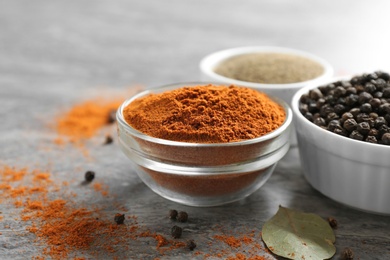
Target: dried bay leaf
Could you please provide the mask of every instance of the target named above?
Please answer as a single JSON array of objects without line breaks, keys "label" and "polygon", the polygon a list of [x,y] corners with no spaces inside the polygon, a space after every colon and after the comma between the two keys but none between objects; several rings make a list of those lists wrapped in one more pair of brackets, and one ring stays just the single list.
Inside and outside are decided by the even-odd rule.
[{"label": "dried bay leaf", "polygon": [[319,216],[314,214],[297,211],[280,206],[278,212],[269,220],[264,225],[262,231],[262,236],[263,240],[267,246],[274,254],[291,259],[329,259],[335,254],[336,249],[333,243],[335,242],[335,236],[333,231],[329,224]]}]

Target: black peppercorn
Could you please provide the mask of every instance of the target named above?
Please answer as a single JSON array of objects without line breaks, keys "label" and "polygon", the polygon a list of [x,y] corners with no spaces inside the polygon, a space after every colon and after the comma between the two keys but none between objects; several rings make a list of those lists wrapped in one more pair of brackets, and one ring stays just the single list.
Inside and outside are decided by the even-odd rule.
[{"label": "black peppercorn", "polygon": [[314,123],[315,124],[319,126],[326,126],[326,122],[324,118],[320,117],[317,118],[313,120],[315,121],[313,121]]},{"label": "black peppercorn", "polygon": [[323,98],[319,98],[316,103],[316,108],[319,109],[326,103],[326,100]]},{"label": "black peppercorn", "polygon": [[332,112],[333,113],[329,113],[326,118],[326,122],[329,122],[333,120],[339,119],[339,117],[336,113]]},{"label": "black peppercorn", "polygon": [[372,136],[377,137],[379,133],[377,129],[375,128],[371,128],[368,134],[368,136]]},{"label": "black peppercorn", "polygon": [[327,103],[327,104],[332,105],[334,105],[336,103],[336,99],[332,94],[328,93],[328,95],[324,97]]},{"label": "black peppercorn", "polygon": [[182,234],[182,228],[175,225],[175,227],[174,225],[171,229],[171,236],[176,239],[176,238],[180,238]]},{"label": "black peppercorn", "polygon": [[369,119],[369,115],[364,113],[361,113],[357,115],[356,118],[357,123],[359,123],[367,121]]},{"label": "black peppercorn", "polygon": [[385,80],[381,78],[377,78],[379,79],[375,80],[374,84],[376,88],[376,90],[380,91],[384,91],[383,90],[386,86],[387,85],[386,80]]},{"label": "black peppercorn", "polygon": [[314,115],[313,113],[313,123],[314,121],[314,120],[320,117],[319,113],[315,113]]},{"label": "black peppercorn", "polygon": [[114,220],[118,225],[120,224],[123,224],[125,219],[125,215],[123,214],[117,213],[116,215],[115,213]]},{"label": "black peppercorn", "polygon": [[351,106],[355,105],[358,101],[358,95],[354,94],[351,94],[345,98],[345,101],[346,105]]},{"label": "black peppercorn", "polygon": [[94,179],[95,175],[95,172],[91,171],[87,171],[85,174],[85,180],[86,182],[90,182]]},{"label": "black peppercorn", "polygon": [[369,100],[373,98],[371,94],[367,92],[363,92],[359,94],[358,102],[361,104],[363,104],[367,102],[369,102]]},{"label": "black peppercorn", "polygon": [[344,87],[338,86],[340,87],[336,87],[334,91],[334,97],[338,98],[339,97],[344,96],[346,93],[346,89]]},{"label": "black peppercorn", "polygon": [[314,100],[318,100],[319,98],[323,97],[323,95],[319,89],[313,89],[309,91],[309,97]]},{"label": "black peppercorn", "polygon": [[369,114],[369,117],[374,120],[374,123],[377,118],[378,118],[378,114],[373,112]]},{"label": "black peppercorn", "polygon": [[115,110],[111,110],[108,115],[107,119],[107,123],[110,124],[114,123],[116,120],[116,110],[114,109]]},{"label": "black peppercorn", "polygon": [[113,142],[113,138],[109,135],[107,135],[105,140],[104,145],[107,145],[112,143]]},{"label": "black peppercorn", "polygon": [[362,113],[366,113],[368,114],[372,112],[372,108],[371,104],[367,103],[365,103],[361,105],[360,108],[360,109]]},{"label": "black peppercorn", "polygon": [[352,108],[352,110],[351,108],[349,112],[355,117],[360,113],[360,108]]},{"label": "black peppercorn", "polygon": [[343,104],[336,104],[334,107],[334,112],[338,114],[339,115],[341,115],[348,110],[347,109]]},{"label": "black peppercorn", "polygon": [[347,120],[350,119],[354,119],[354,115],[353,117],[352,113],[348,112],[344,112],[346,113],[343,113],[341,120],[342,124],[343,123]]},{"label": "black peppercorn", "polygon": [[384,117],[387,123],[389,123],[390,121],[390,114],[386,114]]},{"label": "black peppercorn", "polygon": [[384,117],[377,117],[375,120],[375,126],[378,130],[382,125],[387,125],[387,122]]},{"label": "black peppercorn", "polygon": [[299,108],[300,112],[303,114],[304,114],[308,113],[309,109],[308,111],[308,105],[306,104],[300,103]]},{"label": "black peppercorn", "polygon": [[384,135],[383,133],[381,140],[383,143],[383,144],[388,145],[390,145],[390,133],[385,133]]},{"label": "black peppercorn", "polygon": [[356,88],[355,88],[351,86],[352,87],[348,87],[346,90],[346,95],[355,94],[357,94],[357,92]]},{"label": "black peppercorn", "polygon": [[381,104],[381,102],[379,98],[374,98],[370,100],[369,103],[373,109],[378,109]]},{"label": "black peppercorn", "polygon": [[191,240],[187,241],[187,248],[192,251],[196,248],[196,244],[195,244],[194,240]]},{"label": "black peppercorn", "polygon": [[337,229],[338,225],[337,220],[332,217],[328,217],[328,221],[330,226],[334,229]]},{"label": "black peppercorn", "polygon": [[335,128],[333,132],[336,134],[343,136],[348,136],[348,132],[343,128]]},{"label": "black peppercorn", "polygon": [[369,133],[370,129],[370,125],[366,122],[362,122],[358,124],[357,123],[357,127],[356,130],[363,135],[367,135]]},{"label": "black peppercorn", "polygon": [[333,132],[335,132],[333,131],[337,128],[341,128],[340,124],[338,120],[331,120],[328,124],[327,129]]},{"label": "black peppercorn", "polygon": [[383,114],[381,115],[386,114],[390,114],[390,103],[384,103],[380,105],[378,109],[378,113]]},{"label": "black peppercorn", "polygon": [[365,88],[364,88],[366,92],[370,93],[374,93],[376,91],[376,87],[373,83],[369,82],[365,84]]},{"label": "black peppercorn", "polygon": [[383,96],[381,97],[386,98],[390,98],[390,88],[385,88],[383,91]]},{"label": "black peppercorn", "polygon": [[348,136],[351,138],[356,140],[360,140],[360,141],[364,140],[364,136],[356,130],[355,130]]},{"label": "black peppercorn", "polygon": [[310,121],[312,122],[313,120],[313,114],[309,112],[308,112],[304,114],[305,118],[306,118]]},{"label": "black peppercorn", "polygon": [[375,136],[368,135],[366,139],[365,140],[366,142],[373,143],[378,143],[378,142]]},{"label": "black peppercorn", "polygon": [[389,74],[385,72],[379,71],[375,72],[377,73],[378,77],[386,81],[388,81],[390,78],[390,74]]},{"label": "black peppercorn", "polygon": [[326,104],[322,106],[320,110],[320,115],[325,118],[329,113],[334,112],[334,108],[330,105]]},{"label": "black peppercorn", "polygon": [[182,211],[181,210],[178,214],[177,219],[179,222],[186,222],[188,219],[188,214],[186,212]]},{"label": "black peppercorn", "polygon": [[383,125],[379,127],[378,132],[378,136],[382,137],[385,133],[390,133],[390,127],[387,126],[387,125]]},{"label": "black peppercorn", "polygon": [[367,74],[366,77],[367,81],[374,80],[378,78],[378,76],[375,72],[373,73]]},{"label": "black peppercorn", "polygon": [[353,251],[349,248],[345,248],[342,253],[341,259],[344,260],[352,260],[354,259],[354,255]]},{"label": "black peppercorn", "polygon": [[344,122],[343,126],[347,131],[351,132],[356,129],[357,123],[354,119],[348,119]]},{"label": "black peppercorn", "polygon": [[310,102],[308,105],[308,111],[312,113],[314,113],[318,110],[317,107],[316,102]]},{"label": "black peppercorn", "polygon": [[306,104],[308,103],[310,99],[308,95],[309,94],[303,94],[300,98],[300,102]]},{"label": "black peppercorn", "polygon": [[384,94],[380,91],[376,91],[373,95],[374,99],[375,98],[381,99],[383,95]]},{"label": "black peppercorn", "polygon": [[173,210],[175,209],[169,211],[169,218],[172,219],[176,219],[178,214],[177,210]]}]

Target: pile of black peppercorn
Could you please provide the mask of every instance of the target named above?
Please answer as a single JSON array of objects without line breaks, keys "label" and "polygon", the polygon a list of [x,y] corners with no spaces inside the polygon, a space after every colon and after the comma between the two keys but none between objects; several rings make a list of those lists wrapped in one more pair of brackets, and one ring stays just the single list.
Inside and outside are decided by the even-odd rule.
[{"label": "pile of black peppercorn", "polygon": [[361,141],[386,145],[390,145],[390,75],[385,72],[378,71],[373,73],[356,76],[349,81],[338,81],[310,90],[309,93],[301,96],[299,107],[300,111],[308,120],[321,127],[337,134]]}]

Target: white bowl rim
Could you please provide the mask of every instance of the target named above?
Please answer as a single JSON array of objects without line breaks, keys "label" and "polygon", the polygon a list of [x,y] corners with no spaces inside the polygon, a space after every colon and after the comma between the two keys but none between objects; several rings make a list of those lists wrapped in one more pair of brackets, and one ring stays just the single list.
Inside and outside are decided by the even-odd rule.
[{"label": "white bowl rim", "polygon": [[[300,88],[306,85],[321,81],[333,75],[333,68],[329,62],[322,58],[311,53],[290,48],[275,46],[246,46],[242,47],[232,48],[215,52],[208,55],[201,60],[199,66],[201,71],[209,77],[217,81],[235,85],[247,86],[252,88],[275,89],[291,89]],[[258,52],[281,53],[295,55],[307,58],[318,63],[323,67],[324,71],[321,75],[313,79],[301,82],[281,84],[267,84],[243,81],[232,79],[218,74],[213,71],[213,68],[222,61],[235,56],[243,54],[253,53]]]},{"label": "white bowl rim", "polygon": [[[221,83],[199,82],[185,82],[179,83],[168,84],[157,88],[153,88],[145,90],[133,96],[126,100],[122,103],[117,111],[116,116],[117,122],[127,131],[131,134],[143,140],[164,145],[183,147],[217,147],[240,146],[248,145],[252,144],[259,143],[269,140],[281,135],[284,131],[285,132],[292,123],[293,114],[291,109],[287,103],[279,98],[267,94],[267,96],[276,102],[284,108],[286,113],[286,118],[282,125],[273,131],[264,135],[259,137],[241,141],[234,142],[220,143],[196,143],[176,141],[169,140],[153,137],[145,134],[137,130],[132,127],[124,120],[123,113],[124,108],[133,101],[139,97],[154,93],[157,91],[162,92],[166,90],[174,89],[180,86],[183,87],[188,87],[195,86],[212,84],[222,86],[226,86],[226,84]],[[257,89],[251,88],[251,89],[262,92]]]},{"label": "white bowl rim", "polygon": [[[341,81],[349,80],[354,76],[343,76],[341,77],[335,77],[327,82],[320,85],[312,84],[302,88],[295,93],[292,100],[291,105],[295,118],[297,119],[306,126],[311,128],[311,130],[319,133],[336,139],[340,144],[344,143],[344,145],[352,145],[353,147],[364,146],[367,148],[370,147],[376,149],[377,152],[390,152],[390,145],[376,144],[357,140],[347,137],[339,135],[328,130],[326,130],[316,125],[303,116],[299,109],[299,101],[302,95],[308,93],[310,90],[315,89],[323,85],[326,85],[334,82]],[[357,151],[355,150],[351,148],[351,151]]]}]

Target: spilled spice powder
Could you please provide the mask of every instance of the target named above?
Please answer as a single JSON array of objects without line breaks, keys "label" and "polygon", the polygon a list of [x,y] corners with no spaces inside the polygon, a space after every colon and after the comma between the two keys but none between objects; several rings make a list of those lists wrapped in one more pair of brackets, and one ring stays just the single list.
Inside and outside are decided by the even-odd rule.
[{"label": "spilled spice powder", "polygon": [[[231,260],[258,260],[275,259],[267,256],[271,255],[269,250],[262,244],[261,239],[261,232],[255,232],[255,230],[245,232],[245,233],[240,236],[224,235],[214,235],[214,240],[222,242],[228,246],[228,249],[221,248],[219,251],[215,252],[206,257],[214,257],[225,258]],[[234,254],[232,257],[232,253]]]},{"label": "spilled spice powder", "polygon": [[[82,255],[88,255],[95,259],[104,255],[111,259],[119,259],[118,256],[132,252],[128,242],[145,238],[155,239],[157,253],[162,254],[169,251],[186,247],[186,243],[165,238],[162,234],[155,233],[138,224],[136,216],[128,215],[125,225],[117,225],[112,219],[112,215],[107,215],[104,210],[95,206],[87,206],[76,205],[67,192],[62,190],[56,183],[52,181],[50,173],[38,171],[29,171],[6,166],[0,169],[0,185],[5,188],[6,181],[10,183],[8,187],[0,190],[0,196],[8,200],[18,207],[22,208],[20,215],[21,225],[37,237],[36,244],[43,247],[41,254],[32,259],[43,259],[47,258],[54,259],[91,259]],[[14,199],[15,190],[24,192],[15,192],[19,195]],[[31,187],[26,184],[30,183]]]},{"label": "spilled spice powder", "polygon": [[[72,108],[66,113],[57,119],[57,130],[59,134],[69,137],[71,141],[78,142],[83,139],[89,138],[93,136],[103,127],[109,124],[108,120],[111,112],[112,111],[117,109],[123,101],[123,99],[112,101],[97,100],[87,101],[83,103],[76,105]],[[57,138],[55,142],[60,142]]]},{"label": "spilled spice powder", "polygon": [[55,119],[55,123],[54,128],[60,136],[54,139],[53,142],[58,145],[61,146],[65,144],[69,141],[79,146],[83,141],[92,137],[98,134],[100,130],[106,126],[114,123],[116,119],[116,110],[124,100],[123,96],[131,96],[143,89],[143,86],[133,86],[120,93],[114,93],[111,89],[109,93],[103,94],[98,97],[87,100],[75,105],[68,110],[58,115]]},{"label": "spilled spice powder", "polygon": [[105,185],[101,183],[95,182],[93,185],[94,190],[101,193],[103,197],[104,196],[107,196],[108,194],[108,187]]},{"label": "spilled spice powder", "polygon": [[230,247],[235,248],[240,247],[241,245],[241,240],[232,236],[227,236],[215,235],[214,238],[218,240],[222,241],[229,245]]}]

